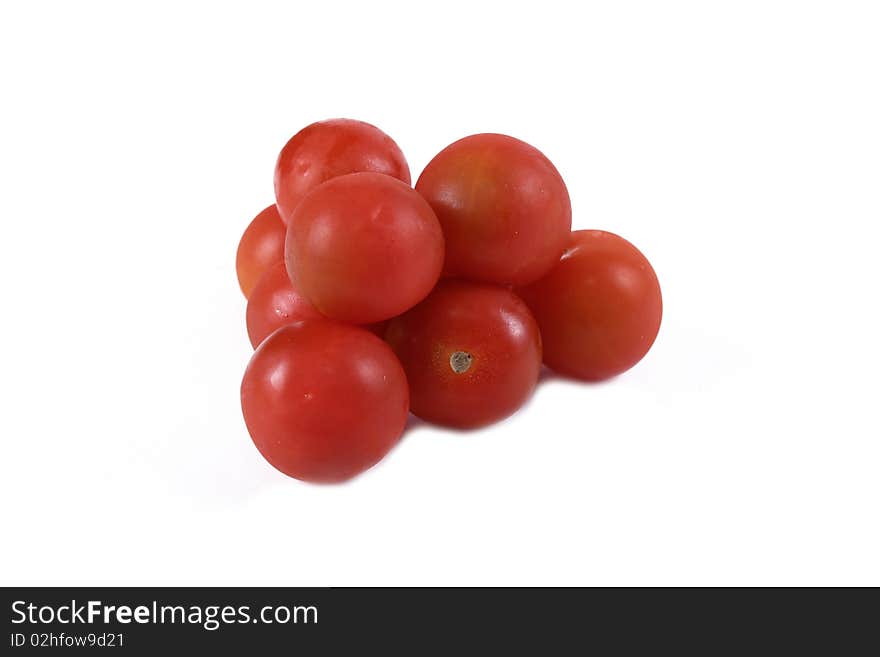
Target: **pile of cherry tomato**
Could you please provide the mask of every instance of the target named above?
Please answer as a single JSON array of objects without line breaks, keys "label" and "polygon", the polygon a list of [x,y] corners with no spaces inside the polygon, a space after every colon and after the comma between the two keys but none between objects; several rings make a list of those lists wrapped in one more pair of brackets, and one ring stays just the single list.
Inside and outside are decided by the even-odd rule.
[{"label": "pile of cherry tomato", "polygon": [[660,328],[662,305],[659,282],[648,260],[631,244],[615,234],[597,230],[571,231],[571,207],[567,188],[556,168],[539,150],[515,138],[498,134],[476,134],[452,143],[435,156],[412,187],[408,164],[396,142],[376,127],[356,120],[336,119],[311,124],[289,139],[278,157],[274,178],[276,202],[258,214],[247,228],[238,247],[236,266],[240,286],[247,299],[247,331],[255,351],[242,378],[241,401],[245,422],[256,447],[273,466],[289,476],[312,482],[337,482],[351,478],[376,464],[402,437],[410,413],[430,423],[461,429],[484,426],[513,414],[533,393],[543,364],[564,375],[587,381],[601,381],[631,368],[648,352]]}]

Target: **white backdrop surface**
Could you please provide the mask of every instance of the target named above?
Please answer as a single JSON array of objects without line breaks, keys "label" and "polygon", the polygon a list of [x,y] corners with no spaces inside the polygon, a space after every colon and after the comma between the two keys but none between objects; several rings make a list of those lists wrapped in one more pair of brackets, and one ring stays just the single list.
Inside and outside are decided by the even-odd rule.
[{"label": "white backdrop surface", "polygon": [[[0,9],[0,279],[3,285],[0,444],[0,582],[7,585],[438,585],[880,584],[880,460],[877,237],[880,218],[880,10],[873,2],[449,3],[149,3],[4,3]],[[505,132],[532,143],[552,159],[570,186],[576,227],[611,229],[635,243],[653,263],[664,291],[664,322],[653,350],[638,367],[605,385],[585,385],[546,376],[532,401],[513,418],[476,433],[453,433],[417,424],[382,464],[347,485],[316,488],[272,471],[253,448],[241,418],[237,391],[250,351],[234,266],[236,244],[249,219],[271,201],[274,158],[286,139],[307,123],[336,115],[368,120],[392,135],[409,158],[414,180],[435,151],[475,131]]]}]

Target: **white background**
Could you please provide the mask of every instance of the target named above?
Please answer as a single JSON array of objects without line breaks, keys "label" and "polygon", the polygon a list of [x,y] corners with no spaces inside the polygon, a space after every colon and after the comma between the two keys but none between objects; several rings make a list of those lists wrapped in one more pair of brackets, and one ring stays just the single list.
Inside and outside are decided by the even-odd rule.
[{"label": "white background", "polygon": [[[2,281],[0,457],[0,582],[21,585],[428,585],[880,584],[880,464],[877,241],[880,218],[880,22],[875,2],[758,2],[440,3],[187,3],[3,2],[0,13],[0,277]],[[653,262],[663,287],[666,314],[655,348],[634,370],[605,385],[585,385],[548,378],[519,415],[470,435],[416,426],[382,464],[345,486],[312,486],[285,478],[262,461],[245,431],[238,400],[240,379],[250,353],[233,263],[238,240],[250,217],[272,201],[272,170],[279,147],[306,123],[336,115],[364,119],[391,133],[408,156],[414,179],[435,152],[458,137],[484,131],[506,132],[535,144],[553,160],[570,186],[576,227],[612,229],[634,242]]]}]

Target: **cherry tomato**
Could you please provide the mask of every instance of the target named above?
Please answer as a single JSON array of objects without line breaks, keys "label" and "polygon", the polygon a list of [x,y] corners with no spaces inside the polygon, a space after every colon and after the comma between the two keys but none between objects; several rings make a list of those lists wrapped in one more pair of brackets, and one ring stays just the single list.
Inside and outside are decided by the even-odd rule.
[{"label": "cherry tomato", "polygon": [[[289,277],[283,260],[277,263],[264,274],[252,292],[248,301],[246,317],[248,335],[254,349],[269,335],[282,326],[304,319],[318,319],[323,317],[299,291]],[[362,327],[383,339],[387,321],[374,324],[363,325]]]},{"label": "cherry tomato", "polygon": [[624,372],[641,360],[653,344],[660,327],[662,312],[661,290],[655,272],[646,258],[629,242],[612,233],[596,230],[583,230],[571,233],[569,244],[559,263],[544,278],[518,291],[532,310],[540,326],[544,345],[544,362],[558,372],[588,381],[602,380]]},{"label": "cherry tomato", "polygon": [[327,180],[345,174],[368,171],[387,174],[409,184],[411,180],[409,168],[402,151],[390,137],[374,126],[364,122],[347,119],[332,119],[311,124],[292,137],[283,148],[278,158],[275,170],[275,192],[277,202],[283,221],[287,222],[297,205],[308,192]]},{"label": "cherry tomato", "polygon": [[536,280],[550,269],[562,253],[571,225],[571,206],[566,186],[553,164],[537,149],[512,137],[498,134],[477,134],[454,142],[433,158],[419,178],[416,188],[432,206],[443,228],[446,241],[445,273],[451,276],[492,283],[522,285]]},{"label": "cherry tomato", "polygon": [[322,316],[292,283],[282,259],[264,274],[252,292],[248,301],[246,315],[247,329],[251,344],[255,348],[269,335],[280,327],[304,319],[322,318]]},{"label": "cherry tomato", "polygon": [[275,468],[292,477],[311,482],[337,482],[353,477],[375,464],[398,442],[406,424],[408,412],[408,389],[404,372],[388,345],[367,330],[324,319],[310,319],[283,326],[263,341],[254,354],[245,372],[241,389],[241,400],[245,423],[258,450]]},{"label": "cherry tomato", "polygon": [[502,287],[446,279],[423,302],[403,315],[392,320],[386,330],[386,339],[403,364],[410,386],[412,413],[427,421],[457,428],[470,428],[488,424],[512,414],[529,398],[536,385],[541,365],[541,339],[537,324],[525,303],[512,292]]},{"label": "cherry tomato", "polygon": [[424,199],[405,183],[385,175],[374,173],[357,173],[334,178],[315,189],[305,197],[290,218],[286,243],[286,260],[289,274],[309,301],[325,316],[358,324],[378,322],[392,317],[412,307],[429,293],[440,275],[443,259],[443,235],[435,215]]},{"label": "cherry tomato", "polygon": [[286,228],[281,220],[276,206],[272,205],[260,212],[251,222],[245,231],[239,244],[236,256],[236,267],[240,288],[247,299],[265,271],[278,262],[283,261]]}]

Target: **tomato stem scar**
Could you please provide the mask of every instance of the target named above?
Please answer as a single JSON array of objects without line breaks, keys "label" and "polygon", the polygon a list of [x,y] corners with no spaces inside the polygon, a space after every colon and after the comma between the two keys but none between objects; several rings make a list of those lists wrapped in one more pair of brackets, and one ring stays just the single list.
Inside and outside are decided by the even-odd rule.
[{"label": "tomato stem scar", "polygon": [[449,360],[451,369],[458,374],[466,372],[472,364],[473,358],[469,353],[462,351],[457,351],[452,353]]}]

